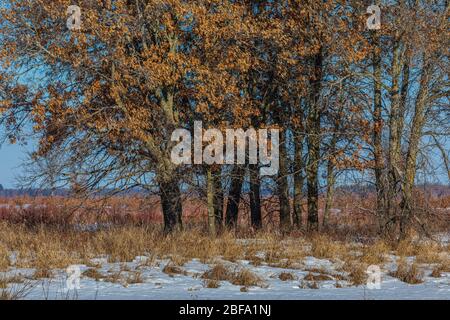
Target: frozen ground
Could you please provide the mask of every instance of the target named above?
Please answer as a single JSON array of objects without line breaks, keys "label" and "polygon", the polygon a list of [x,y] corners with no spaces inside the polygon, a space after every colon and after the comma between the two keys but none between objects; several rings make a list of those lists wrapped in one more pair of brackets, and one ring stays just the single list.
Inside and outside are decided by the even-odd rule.
[{"label": "frozen ground", "polygon": [[[302,280],[309,272],[304,269],[318,268],[336,275],[340,274],[335,263],[311,257],[306,258],[298,269],[277,268],[264,265],[257,267],[250,265],[248,261],[224,262],[234,268],[247,268],[256,274],[264,280],[264,285],[257,287],[249,287],[247,292],[241,292],[242,286],[232,284],[226,281],[220,281],[220,287],[215,289],[205,288],[201,275],[212,267],[197,260],[193,260],[182,266],[183,274],[168,275],[162,271],[168,260],[163,260],[146,263],[146,257],[137,257],[134,262],[124,263],[109,263],[104,259],[96,259],[93,263],[99,264],[97,270],[104,276],[110,275],[110,279],[95,280],[82,274],[78,290],[67,290],[67,283],[77,285],[69,280],[75,277],[69,278],[65,270],[53,270],[54,275],[51,279],[37,280],[28,280],[30,287],[26,292],[24,299],[131,299],[136,300],[149,299],[160,300],[172,299],[179,300],[238,299],[256,300],[273,299],[428,299],[450,299],[450,273],[443,273],[441,278],[430,278],[431,269],[425,269],[424,284],[410,285],[388,275],[389,271],[396,267],[394,262],[386,264],[382,269],[383,275],[380,289],[369,289],[364,286],[355,287],[343,280],[337,280],[317,281],[319,289],[311,289],[304,285],[309,282]],[[26,277],[32,275],[35,270],[27,269],[14,269],[7,272],[8,276],[19,275]],[[289,272],[296,276],[297,280],[281,281],[278,276],[281,272]],[[142,282],[133,284],[125,280],[134,278],[138,272]],[[18,290],[26,284],[9,284],[10,290]],[[83,272],[90,267],[80,265],[80,271]],[[115,277],[116,283],[110,282]],[[336,288],[337,283],[343,288]]]}]

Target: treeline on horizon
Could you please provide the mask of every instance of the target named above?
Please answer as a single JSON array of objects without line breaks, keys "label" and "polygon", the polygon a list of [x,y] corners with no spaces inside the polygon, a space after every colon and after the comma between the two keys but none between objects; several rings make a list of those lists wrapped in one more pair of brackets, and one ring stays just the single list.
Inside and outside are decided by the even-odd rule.
[{"label": "treeline on horizon", "polygon": [[[81,29],[77,31],[67,29],[67,0],[12,0],[0,9],[0,120],[10,141],[20,143],[31,137],[39,140],[39,146],[29,161],[27,184],[64,187],[78,193],[98,192],[99,188],[124,191],[138,187],[147,190],[157,189],[160,196],[166,232],[182,229],[183,219],[183,186],[187,185],[204,198],[208,208],[208,226],[213,235],[224,227],[237,227],[240,200],[245,190],[249,190],[250,224],[255,230],[263,227],[261,213],[262,185],[271,185],[279,203],[278,214],[280,231],[301,229],[311,233],[325,231],[336,188],[349,176],[374,187],[377,202],[371,213],[377,218],[380,234],[393,239],[403,239],[411,228],[424,229],[429,212],[418,201],[415,192],[419,172],[426,175],[438,169],[447,172],[450,181],[448,146],[450,115],[448,88],[449,1],[376,1],[381,9],[381,29],[371,31],[367,26],[367,8],[373,1],[348,0],[314,1],[285,0],[261,1],[102,0],[77,1],[81,11]],[[280,169],[277,176],[262,177],[256,164],[178,166],[171,162],[172,132],[180,127],[192,131],[194,121],[202,121],[204,128],[277,128],[281,130]],[[322,194],[324,198],[323,221],[318,223]],[[305,209],[308,221],[301,220]]]},{"label": "treeline on horizon", "polygon": [[[74,194],[74,191],[67,188],[44,189],[38,188],[4,188],[0,183],[0,198],[33,197],[49,197],[53,196],[70,197]],[[376,192],[375,186],[371,185],[335,185],[335,194],[342,194],[364,196],[368,196]],[[450,196],[450,186],[441,184],[420,184],[415,187],[424,193],[437,197],[443,197]],[[159,194],[159,190],[156,188],[152,192],[139,187],[136,187],[122,191],[116,192],[116,196],[141,196],[145,197]],[[269,197],[276,196],[275,190],[267,189],[261,190],[260,197]],[[117,190],[112,189],[108,190],[98,189],[98,195],[103,196],[109,196]],[[193,194],[191,189],[180,190],[189,198],[201,197],[201,194]],[[241,195],[250,195],[250,190],[243,188],[241,191]],[[320,193],[322,196],[326,195],[325,191],[323,188]],[[95,196],[95,193],[91,193],[90,196]],[[305,187],[303,192],[306,192]]]}]

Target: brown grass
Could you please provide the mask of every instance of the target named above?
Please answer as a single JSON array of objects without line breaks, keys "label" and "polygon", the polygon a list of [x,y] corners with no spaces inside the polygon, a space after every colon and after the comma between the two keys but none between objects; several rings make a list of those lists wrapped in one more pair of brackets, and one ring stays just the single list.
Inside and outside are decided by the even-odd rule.
[{"label": "brown grass", "polygon": [[0,290],[0,300],[19,300],[25,298],[33,288],[35,286],[30,282],[23,282],[25,283],[18,284],[14,283],[11,287]]},{"label": "brown grass", "polygon": [[131,284],[137,284],[145,282],[141,272],[137,271],[136,271],[134,272],[129,273],[127,279],[126,278],[126,283]]},{"label": "brown grass", "polygon": [[53,276],[53,274],[51,270],[50,269],[42,268],[41,269],[37,269],[34,273],[32,277],[32,279],[38,280],[39,279],[44,279],[52,278]]},{"label": "brown grass", "polygon": [[361,261],[369,265],[379,265],[383,264],[386,260],[386,256],[390,253],[390,248],[384,241],[380,240],[378,240],[372,245],[364,246],[363,251],[361,258]]},{"label": "brown grass", "polygon": [[[194,228],[165,237],[158,228],[150,226],[120,226],[94,232],[85,232],[42,226],[30,228],[23,225],[0,222],[0,269],[5,269],[10,265],[9,254],[14,251],[19,253],[16,260],[17,267],[44,269],[55,268],[64,268],[73,264],[80,264],[106,254],[111,262],[128,262],[151,251],[153,260],[169,258],[174,265],[183,266],[187,261],[196,258],[205,263],[209,263],[219,256],[228,261],[246,259],[256,266],[263,263],[282,268],[299,268],[304,256],[311,255],[317,258],[334,259],[353,259],[350,254],[355,248],[348,244],[339,242],[325,235],[313,236],[311,240],[295,238],[282,238],[276,234],[262,233],[255,235],[259,241],[241,242],[233,232],[225,232],[214,239],[199,229]],[[437,256],[446,249],[435,246],[428,250],[426,246],[419,246],[412,243],[402,243],[396,250],[403,255],[417,255],[417,263],[439,263],[441,259]],[[362,246],[359,261],[368,264],[382,264],[389,250],[387,245],[379,241],[372,245]]]},{"label": "brown grass", "polygon": [[25,279],[20,275],[13,275],[11,276],[1,276],[0,279],[0,289],[5,289],[7,288],[9,284],[20,284],[25,282]]},{"label": "brown grass", "polygon": [[260,257],[253,255],[254,256],[246,257],[247,261],[248,259],[250,263],[251,264],[256,267],[261,266],[265,260]]},{"label": "brown grass", "polygon": [[258,276],[247,268],[243,268],[238,270],[233,270],[229,267],[227,267],[222,264],[216,264],[213,268],[207,271],[201,276],[203,279],[217,281],[228,281],[233,284],[246,287],[253,286],[264,286],[265,284],[263,280]]},{"label": "brown grass", "polygon": [[440,266],[435,266],[437,267],[434,267],[430,275],[431,277],[436,278],[440,278],[442,276],[442,272]]},{"label": "brown grass", "polygon": [[442,262],[434,266],[434,267],[431,274],[430,275],[431,277],[440,278],[442,275],[442,273],[450,273],[450,260],[446,259],[442,259]]},{"label": "brown grass", "polygon": [[306,281],[302,280],[299,285],[300,288],[303,289],[319,289],[319,284],[317,282],[313,281],[314,282]]},{"label": "brown grass", "polygon": [[114,272],[114,271],[110,273],[102,278],[104,281],[114,283],[119,283],[124,284],[124,281],[122,277],[122,271],[118,271]]},{"label": "brown grass", "polygon": [[346,251],[346,247],[340,243],[335,241],[331,239],[325,235],[318,235],[311,238],[311,255],[317,258],[328,259],[337,258],[343,255]]},{"label": "brown grass", "polygon": [[220,281],[209,279],[204,279],[203,284],[205,288],[216,289],[220,287]]},{"label": "brown grass", "polygon": [[410,284],[418,284],[423,283],[423,279],[424,275],[423,273],[417,265],[416,263],[408,264],[406,260],[407,259],[401,258],[398,263],[396,271],[390,273],[391,276],[395,277],[404,282]]},{"label": "brown grass", "polygon": [[105,277],[102,273],[101,273],[95,268],[90,268],[86,270],[82,273],[82,275],[96,280],[97,281]]},{"label": "brown grass", "polygon": [[218,281],[229,281],[232,277],[232,273],[233,273],[230,269],[219,263],[220,264],[217,264],[211,269],[205,272],[202,276],[203,279],[206,279]]},{"label": "brown grass", "polygon": [[2,243],[0,243],[0,271],[6,271],[10,264],[9,257],[9,251],[7,247]]},{"label": "brown grass", "polygon": [[278,278],[282,281],[291,281],[296,280],[296,276],[291,273],[287,272],[283,272],[279,274]]},{"label": "brown grass", "polygon": [[9,279],[5,277],[1,277],[0,280],[0,289],[4,289],[8,287],[7,286],[9,283]]},{"label": "brown grass", "polygon": [[175,265],[171,262],[169,262],[162,270],[162,271],[170,276],[173,276],[177,274],[186,275],[187,275],[187,272],[180,267]]},{"label": "brown grass", "polygon": [[[203,229],[187,225],[184,231],[165,236],[157,226],[149,225],[135,226],[131,225],[113,226],[93,232],[86,232],[46,225],[28,226],[24,224],[0,221],[0,270],[4,270],[10,266],[9,256],[11,252],[16,252],[15,267],[36,269],[35,279],[51,277],[51,270],[56,268],[65,269],[68,265],[81,264],[97,267],[101,266],[90,262],[94,258],[107,255],[110,261],[124,263],[134,260],[136,256],[150,255],[148,261],[141,263],[141,266],[154,264],[157,259],[167,259],[171,262],[164,267],[164,272],[170,275],[180,274],[187,275],[182,267],[187,261],[196,258],[205,263],[214,263],[219,256],[228,261],[248,260],[255,266],[265,264],[280,268],[303,269],[302,260],[309,255],[319,258],[335,260],[339,259],[345,261],[344,270],[348,275],[348,280],[357,285],[365,283],[367,266],[372,264],[379,265],[385,264],[388,253],[402,254],[406,256],[416,256],[416,263],[439,264],[441,272],[450,272],[448,260],[445,255],[449,248],[431,243],[423,243],[409,239],[393,247],[380,240],[363,244],[346,243],[326,235],[294,237],[288,235],[284,237],[276,233],[263,231],[253,234],[243,242],[238,233],[226,231],[216,237],[210,237]],[[219,263],[201,277],[205,279],[234,282],[246,286],[248,282],[261,284],[261,279],[256,279],[245,272],[242,274]],[[339,280],[335,275],[309,270],[313,273],[325,274]],[[106,280],[119,281],[114,275],[109,275]],[[92,270],[92,279],[99,279],[100,275],[95,275]]]},{"label": "brown grass", "polygon": [[243,286],[247,287],[254,286],[264,286],[264,283],[262,279],[257,275],[248,269],[244,268],[233,274],[233,276],[230,282],[235,285]]},{"label": "brown grass", "polygon": [[190,260],[185,257],[181,255],[175,255],[170,257],[170,260],[173,265],[179,266],[181,267],[185,265],[185,264]]},{"label": "brown grass", "polygon": [[447,259],[442,259],[442,261],[439,265],[441,270],[441,272],[450,273],[450,258],[445,258]]},{"label": "brown grass", "polygon": [[401,241],[395,249],[397,255],[403,257],[414,256],[417,263],[432,264],[441,262],[442,258],[442,254],[445,253],[446,249],[445,247],[435,242],[427,241],[418,241],[410,238],[405,240]]},{"label": "brown grass", "polygon": [[33,287],[33,285],[30,280],[25,279],[21,274],[14,274],[16,275],[4,276],[0,276],[0,300],[18,300],[25,297]]},{"label": "brown grass", "polygon": [[357,262],[353,261],[351,262],[346,262],[343,268],[348,274],[348,280],[353,284],[351,285],[359,286],[365,284],[366,284],[368,276],[366,272],[367,270],[367,265]]},{"label": "brown grass", "polygon": [[332,280],[334,279],[330,276],[325,274],[320,274],[316,275],[310,272],[304,278],[304,280],[309,281],[327,281]]}]

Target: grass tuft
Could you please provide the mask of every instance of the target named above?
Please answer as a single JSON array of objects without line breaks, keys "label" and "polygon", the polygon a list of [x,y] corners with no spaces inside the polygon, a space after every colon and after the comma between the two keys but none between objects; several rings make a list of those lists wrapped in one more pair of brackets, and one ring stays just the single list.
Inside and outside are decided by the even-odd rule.
[{"label": "grass tuft", "polygon": [[282,281],[291,281],[296,280],[296,276],[291,273],[287,272],[283,272],[279,274],[279,279]]},{"label": "grass tuft", "polygon": [[220,287],[220,281],[209,279],[204,279],[203,284],[203,285],[205,288],[216,289]]},{"label": "grass tuft", "polygon": [[401,258],[399,262],[398,263],[397,270],[393,272],[390,273],[390,275],[396,278],[397,278],[403,282],[410,284],[418,284],[423,283],[423,280],[424,276],[423,271],[420,270],[416,263],[408,264],[406,260],[407,259]]}]

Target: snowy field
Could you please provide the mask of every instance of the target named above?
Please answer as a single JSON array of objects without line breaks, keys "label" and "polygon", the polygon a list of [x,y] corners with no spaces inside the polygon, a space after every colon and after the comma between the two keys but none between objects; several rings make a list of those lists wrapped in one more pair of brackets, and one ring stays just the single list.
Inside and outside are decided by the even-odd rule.
[{"label": "snowy field", "polygon": [[[235,270],[246,269],[259,276],[262,281],[259,285],[244,288],[240,285],[234,285],[227,281],[220,281],[219,288],[206,288],[202,274],[211,269],[211,265],[204,264],[195,259],[186,263],[174,273],[169,273],[163,269],[169,263],[168,259],[149,262],[146,257],[137,257],[132,263],[108,263],[106,258],[94,259],[95,268],[79,265],[80,277],[77,285],[75,272],[70,275],[64,270],[53,270],[52,278],[32,280],[33,269],[11,269],[1,275],[10,277],[17,276],[30,279],[22,283],[9,284],[8,291],[22,291],[23,299],[102,300],[106,299],[161,300],[182,300],[235,299],[250,300],[279,299],[350,299],[367,300],[390,299],[450,299],[450,273],[444,273],[438,278],[430,277],[431,269],[424,266],[424,283],[414,285],[408,284],[388,275],[389,271],[394,270],[396,257],[392,256],[389,263],[382,266],[381,289],[368,289],[366,285],[354,286],[345,280],[345,272],[339,271],[339,263],[311,257],[305,258],[301,264],[292,269],[280,268],[263,265],[256,267],[244,260],[232,263],[227,261],[219,262]],[[310,270],[320,270],[327,273],[330,278],[314,282],[317,286],[304,279],[319,274]],[[295,277],[284,282],[279,279],[280,273],[289,273]],[[89,271],[97,270],[88,277]],[[76,289],[67,289],[71,287],[79,287]]]}]

